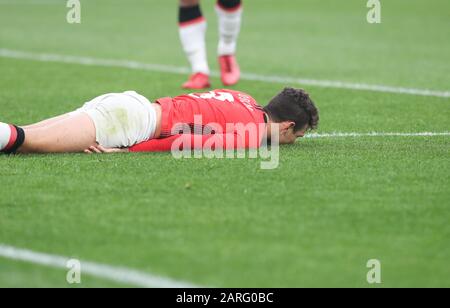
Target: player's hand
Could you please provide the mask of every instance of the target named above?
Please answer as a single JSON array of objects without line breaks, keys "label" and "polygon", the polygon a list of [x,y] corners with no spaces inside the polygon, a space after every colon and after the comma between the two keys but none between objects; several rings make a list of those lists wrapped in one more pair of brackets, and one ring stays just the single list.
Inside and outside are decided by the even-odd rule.
[{"label": "player's hand", "polygon": [[122,153],[129,152],[129,150],[128,149],[114,148],[106,148],[98,144],[96,145],[91,146],[83,151],[87,154],[105,154],[118,153]]}]

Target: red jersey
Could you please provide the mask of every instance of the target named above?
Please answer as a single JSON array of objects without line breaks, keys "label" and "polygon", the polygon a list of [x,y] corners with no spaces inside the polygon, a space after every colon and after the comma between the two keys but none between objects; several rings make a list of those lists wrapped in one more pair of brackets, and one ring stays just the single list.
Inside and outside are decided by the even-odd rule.
[{"label": "red jersey", "polygon": [[[202,145],[215,134],[222,134],[226,138],[232,136],[236,138],[233,146],[223,146],[223,148],[240,148],[259,147],[262,138],[265,132],[265,128],[266,116],[261,106],[249,95],[242,92],[224,89],[220,89],[204,93],[195,93],[178,96],[173,98],[167,97],[156,100],[156,103],[160,104],[162,108],[161,129],[161,135],[159,139],[153,139],[131,147],[129,151],[167,151],[171,149],[172,142],[178,138],[194,138],[195,136],[202,135]],[[240,131],[244,126],[248,128],[251,126],[256,128],[256,132],[258,140],[256,145],[251,146],[248,135],[248,131]]]}]

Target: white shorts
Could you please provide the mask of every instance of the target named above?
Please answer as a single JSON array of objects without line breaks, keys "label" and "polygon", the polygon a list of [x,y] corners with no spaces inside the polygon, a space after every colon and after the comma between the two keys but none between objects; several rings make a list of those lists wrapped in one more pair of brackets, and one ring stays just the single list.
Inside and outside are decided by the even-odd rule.
[{"label": "white shorts", "polygon": [[84,112],[93,120],[96,130],[96,140],[100,145],[110,148],[126,148],[150,139],[155,135],[157,118],[156,111],[152,103],[144,97],[133,91],[128,91],[123,93],[111,93],[100,96],[84,104],[85,105],[74,112],[75,113]]}]

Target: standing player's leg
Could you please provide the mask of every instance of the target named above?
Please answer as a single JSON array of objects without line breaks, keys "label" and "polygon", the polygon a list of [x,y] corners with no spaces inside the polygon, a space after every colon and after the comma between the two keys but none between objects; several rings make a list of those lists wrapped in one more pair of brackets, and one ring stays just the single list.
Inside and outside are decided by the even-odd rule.
[{"label": "standing player's leg", "polygon": [[23,128],[3,123],[0,123],[0,152],[7,153],[55,153],[82,152],[91,146],[96,144],[96,131],[95,126],[91,118],[86,113],[78,113],[72,115],[66,116],[53,123],[35,128]]},{"label": "standing player's leg", "polygon": [[243,10],[241,0],[217,0],[216,10],[219,21],[219,38],[220,36],[218,47],[219,63],[221,70],[221,78],[224,85],[229,86],[234,85],[240,80],[240,69],[235,57],[238,37],[240,32],[242,13]]},{"label": "standing player's leg", "polygon": [[192,74],[187,82],[183,84],[183,88],[190,89],[201,89],[210,87],[209,76],[210,72],[207,60],[206,45],[205,40],[207,25],[206,21],[202,14],[199,3],[199,0],[180,0],[179,9],[179,34],[181,43],[184,51],[191,65],[193,74]]}]

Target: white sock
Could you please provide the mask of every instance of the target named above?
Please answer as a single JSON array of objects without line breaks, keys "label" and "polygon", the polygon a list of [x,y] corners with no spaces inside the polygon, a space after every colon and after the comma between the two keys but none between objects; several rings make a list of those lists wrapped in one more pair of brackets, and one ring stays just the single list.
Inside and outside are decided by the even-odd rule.
[{"label": "white sock", "polygon": [[219,30],[218,56],[229,55],[235,55],[236,51],[237,42],[241,26],[241,22],[243,9],[240,7],[236,10],[231,12],[223,9],[218,5],[216,5],[216,12],[218,16]]},{"label": "white sock", "polygon": [[8,144],[10,140],[11,134],[11,130],[9,125],[4,123],[1,123],[0,121],[0,151],[4,150],[4,149]]},{"label": "white sock", "polygon": [[183,49],[191,65],[193,73],[198,73],[200,72],[209,75],[210,72],[207,59],[205,37],[206,35],[207,23],[204,19],[203,21],[197,22],[193,24],[182,26],[179,27],[179,34]]}]

